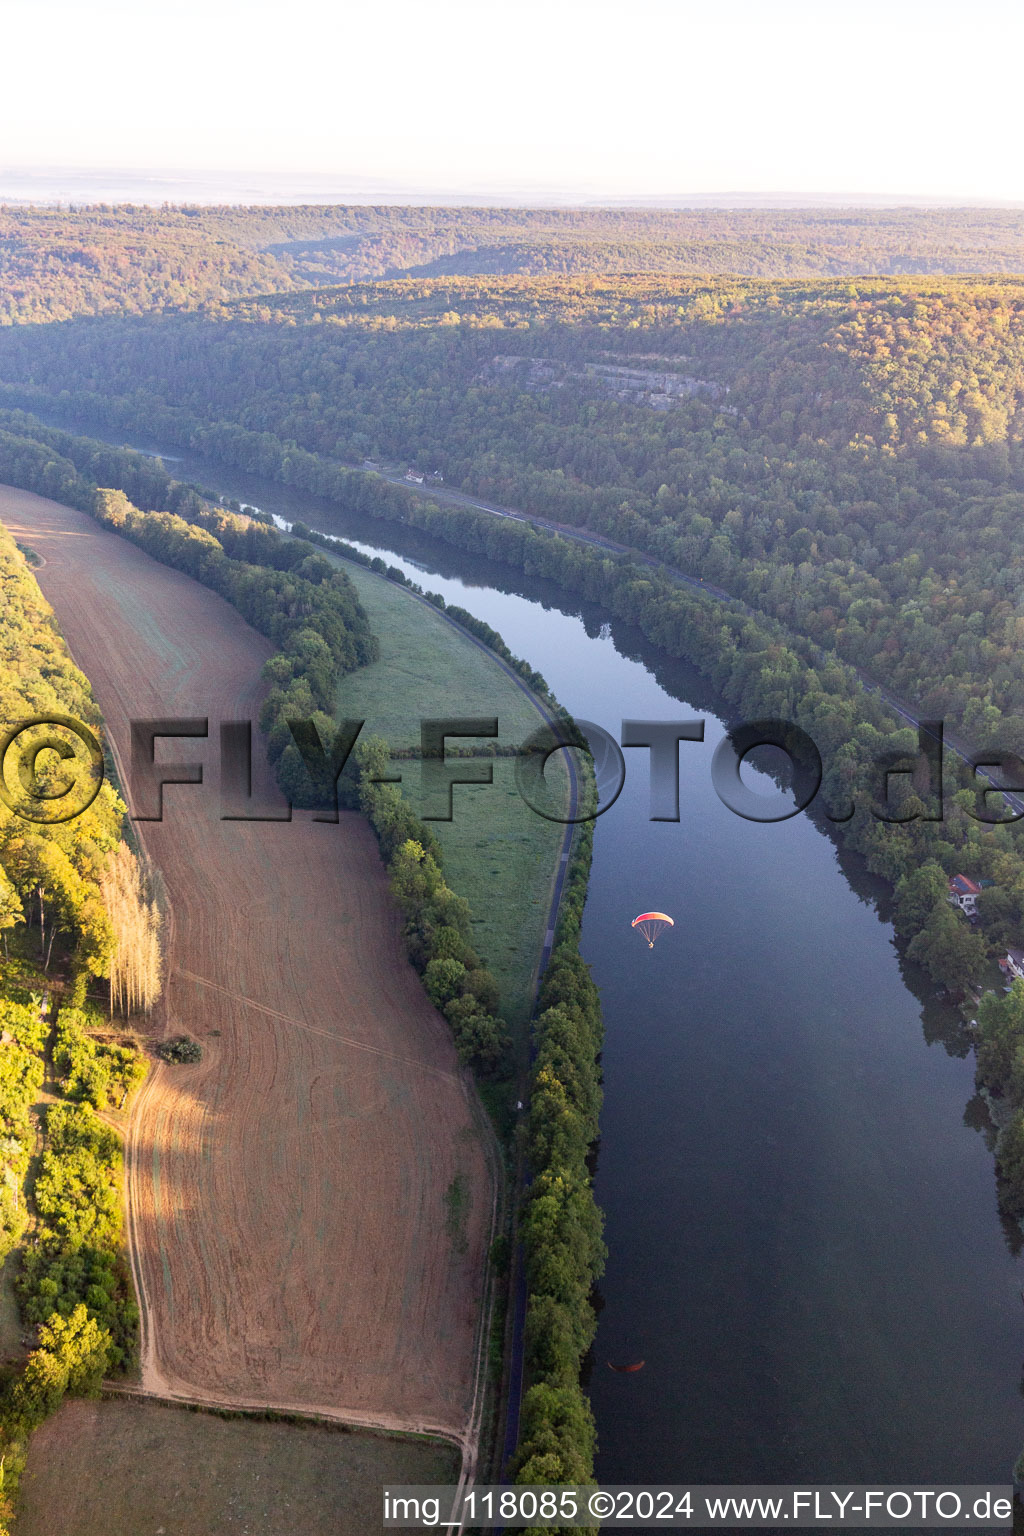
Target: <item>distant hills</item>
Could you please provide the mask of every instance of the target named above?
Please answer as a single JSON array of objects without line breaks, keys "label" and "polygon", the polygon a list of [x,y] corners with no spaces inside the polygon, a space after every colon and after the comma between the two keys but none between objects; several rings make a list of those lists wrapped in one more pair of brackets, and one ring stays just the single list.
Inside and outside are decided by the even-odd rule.
[{"label": "distant hills", "polygon": [[130,314],[258,295],[397,278],[670,274],[784,278],[1008,274],[1024,273],[1024,208],[882,208],[525,208],[315,204],[242,207],[181,202],[163,207],[99,204],[72,207],[0,205],[0,323],[63,319],[86,314]]}]

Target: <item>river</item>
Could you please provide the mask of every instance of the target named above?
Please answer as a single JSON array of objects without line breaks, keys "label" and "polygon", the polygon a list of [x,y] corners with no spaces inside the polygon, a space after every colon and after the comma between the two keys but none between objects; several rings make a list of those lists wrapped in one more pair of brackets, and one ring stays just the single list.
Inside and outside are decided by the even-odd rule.
[{"label": "river", "polygon": [[[589,1386],[599,1429],[598,1475],[608,1482],[1007,1482],[1024,1435],[1021,1369],[1024,1335],[1021,1265],[996,1213],[992,1154],[981,1131],[971,1062],[957,1020],[918,971],[901,963],[886,916],[886,890],[805,815],[770,826],[739,819],[716,798],[709,769],[726,710],[700,676],[594,606],[394,524],[350,517],[314,498],[206,462],[167,457],[170,471],[359,544],[493,625],[542,674],[567,708],[618,735],[622,719],[706,719],[706,742],[680,748],[680,823],[650,822],[647,751],[628,749],[624,792],[597,824],[582,949],[603,995],[605,1104],[595,1183],[610,1249]],[[672,912],[677,926],[650,951],[629,925],[634,914],[650,907]],[[606,1362],[644,1358],[643,1372],[613,1374]]]}]

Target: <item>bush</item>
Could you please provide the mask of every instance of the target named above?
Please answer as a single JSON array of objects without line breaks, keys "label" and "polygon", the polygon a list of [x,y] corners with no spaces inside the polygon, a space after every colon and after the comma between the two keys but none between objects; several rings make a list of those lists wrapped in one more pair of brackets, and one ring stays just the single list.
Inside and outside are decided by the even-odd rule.
[{"label": "bush", "polygon": [[161,1059],[170,1064],[195,1064],[202,1060],[202,1048],[199,1042],[184,1034],[159,1043],[157,1047],[157,1052]]},{"label": "bush", "polygon": [[85,1104],[61,1103],[50,1107],[46,1120],[44,1149],[34,1194],[40,1219],[39,1232],[24,1254],[16,1285],[26,1321],[38,1324],[52,1323],[55,1317],[71,1318],[80,1305],[108,1337],[109,1365],[119,1368],[129,1365],[137,1352],[138,1316],[122,1247],[121,1184],[122,1156],[120,1138]]},{"label": "bush", "polygon": [[51,1027],[41,1015],[41,997],[37,994],[26,996],[24,1001],[15,1001],[8,998],[0,998],[0,1031],[5,1031],[13,1036],[18,1046],[28,1051],[37,1052],[42,1050]]},{"label": "bush", "polygon": [[996,1147],[997,1168],[1000,1175],[1000,1207],[1011,1217],[1024,1217],[1024,1110],[1018,1109],[1001,1132]]},{"label": "bush", "polygon": [[509,1042],[497,1014],[500,1002],[498,986],[492,974],[482,967],[469,941],[470,915],[468,903],[451,889],[444,880],[439,846],[426,825],[418,820],[395,787],[378,781],[390,763],[386,741],[370,736],[356,748],[355,757],[359,773],[358,801],[375,832],[390,875],[391,889],[403,913],[405,942],[412,963],[421,971],[430,1001],[446,1015],[460,1061],[486,1076],[498,1075],[506,1064]]},{"label": "bush", "polygon": [[70,1099],[91,1104],[97,1111],[110,1107],[123,1108],[132,1092],[144,1081],[147,1070],[146,1058],[134,1046],[112,1044],[94,1039],[89,1031],[103,1027],[105,1022],[97,1011],[64,1006],[59,1012],[54,1050],[54,1066],[63,1089]]}]

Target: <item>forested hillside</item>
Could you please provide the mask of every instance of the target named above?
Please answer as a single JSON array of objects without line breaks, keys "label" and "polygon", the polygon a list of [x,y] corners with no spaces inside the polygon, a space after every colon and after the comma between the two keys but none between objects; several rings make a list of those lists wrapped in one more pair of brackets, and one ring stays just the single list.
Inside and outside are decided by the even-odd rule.
[{"label": "forested hillside", "polygon": [[376,207],[216,208],[192,206],[156,208],[100,205],[81,209],[0,207],[0,325],[66,319],[75,315],[138,313],[153,309],[193,307],[208,300],[405,275],[482,274],[709,273],[772,277],[934,273],[1012,273],[1024,270],[1024,212],[974,209],[717,210],[416,208]]},{"label": "forested hillside", "polygon": [[[280,233],[265,247],[281,257],[304,283],[352,282],[397,275],[665,272],[739,273],[762,276],[916,273],[1015,272],[1024,267],[1024,214],[1007,210],[844,209],[749,210],[393,208],[279,209],[245,213],[245,227],[265,239],[275,222]],[[228,218],[216,226],[226,233],[232,224]]]},{"label": "forested hillside", "polygon": [[98,209],[76,214],[53,209],[25,210],[0,207],[0,325],[63,320],[79,314],[134,313],[167,306],[188,307],[203,300],[290,286],[278,261],[221,239],[185,216],[166,216],[146,210]]},{"label": "forested hillside", "polygon": [[9,399],[65,403],[116,428],[198,448],[287,481],[300,475],[296,448],[357,466],[367,455],[444,474],[445,483],[569,525],[597,531],[723,586],[968,735],[976,746],[1024,750],[1024,680],[1016,659],[1023,628],[1024,565],[1015,534],[1024,506],[1024,284],[990,279],[781,285],[737,280],[453,279],[333,290],[184,316],[8,329],[0,334],[0,384]]}]

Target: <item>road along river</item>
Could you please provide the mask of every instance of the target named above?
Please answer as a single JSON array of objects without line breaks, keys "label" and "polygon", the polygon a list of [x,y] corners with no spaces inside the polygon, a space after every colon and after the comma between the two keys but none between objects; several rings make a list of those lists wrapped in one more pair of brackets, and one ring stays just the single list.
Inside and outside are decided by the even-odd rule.
[{"label": "road along river", "polygon": [[[607,1482],[1006,1481],[1024,1435],[1024,1408],[1018,1388],[1024,1343],[1020,1268],[996,1215],[992,1161],[959,1024],[921,974],[901,964],[886,917],[886,888],[838,850],[807,815],[767,826],[739,819],[716,798],[709,771],[725,708],[695,671],[655,650],[637,631],[555,589],[391,523],[348,517],[325,502],[200,461],[167,458],[171,472],[358,543],[491,624],[541,673],[567,708],[618,735],[622,719],[706,719],[705,743],[680,750],[680,823],[649,822],[648,752],[628,750],[626,788],[598,825],[582,947],[603,994],[605,1099],[596,1180],[610,1250],[589,1387],[600,1431],[599,1474]],[[677,926],[650,951],[629,926],[634,914],[651,907],[672,913]],[[644,1371],[617,1375],[605,1362],[644,1358]]]}]

